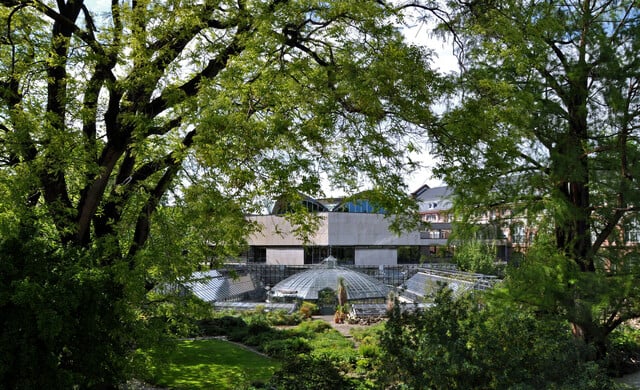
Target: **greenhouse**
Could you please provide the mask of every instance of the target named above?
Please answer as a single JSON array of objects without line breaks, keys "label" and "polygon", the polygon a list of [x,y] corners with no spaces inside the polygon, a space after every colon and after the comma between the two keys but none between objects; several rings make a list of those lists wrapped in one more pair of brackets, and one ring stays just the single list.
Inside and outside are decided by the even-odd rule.
[{"label": "greenhouse", "polygon": [[402,297],[404,301],[417,302],[421,302],[431,299],[441,287],[445,285],[453,291],[454,295],[458,296],[468,291],[479,290],[483,290],[491,287],[497,280],[495,276],[451,270],[443,270],[422,268],[421,270],[408,279],[402,287]]},{"label": "greenhouse", "polygon": [[177,289],[182,290],[183,294],[188,292],[192,294],[206,302],[239,301],[252,298],[256,295],[260,284],[249,274],[232,278],[226,277],[216,270],[209,270],[194,273],[188,281],[180,283]]},{"label": "greenhouse", "polygon": [[276,284],[269,293],[269,300],[276,301],[309,300],[314,301],[321,300],[325,295],[335,296],[341,278],[347,292],[347,300],[351,302],[384,301],[389,291],[389,287],[372,277],[351,269],[337,266],[335,258],[330,256],[319,265],[311,269],[293,275]]}]

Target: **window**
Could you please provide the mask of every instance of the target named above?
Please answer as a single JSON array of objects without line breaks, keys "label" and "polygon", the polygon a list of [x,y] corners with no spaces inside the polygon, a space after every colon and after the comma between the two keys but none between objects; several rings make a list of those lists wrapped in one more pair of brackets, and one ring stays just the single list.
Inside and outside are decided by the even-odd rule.
[{"label": "window", "polygon": [[518,244],[524,244],[526,240],[526,234],[524,224],[520,223],[517,223],[511,227],[511,234],[512,242]]},{"label": "window", "polygon": [[254,263],[265,263],[266,261],[266,247],[252,247],[254,246],[250,247],[246,255],[247,255],[247,262]]},{"label": "window", "polygon": [[625,243],[640,243],[640,221],[637,217],[633,217],[625,223],[624,230],[624,237]]}]

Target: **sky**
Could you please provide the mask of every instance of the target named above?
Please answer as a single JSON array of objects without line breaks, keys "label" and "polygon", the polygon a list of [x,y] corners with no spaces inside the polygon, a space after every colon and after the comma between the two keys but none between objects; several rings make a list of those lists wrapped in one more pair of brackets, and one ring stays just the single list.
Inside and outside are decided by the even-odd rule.
[{"label": "sky", "polygon": [[[417,24],[412,26],[407,26],[403,31],[406,38],[409,43],[428,48],[433,51],[434,57],[432,66],[439,71],[443,73],[450,73],[459,70],[458,61],[453,53],[453,49],[451,43],[432,37],[429,33],[430,27],[423,24]],[[405,179],[411,193],[426,184],[430,187],[435,187],[445,185],[442,181],[433,177],[431,170],[436,164],[435,158],[430,154],[428,150],[423,150],[421,154],[412,155],[412,158],[421,162],[424,167]],[[436,107],[433,109],[437,112],[443,110]],[[425,144],[424,148],[428,148]]]},{"label": "sky", "polygon": [[[450,43],[434,38],[429,33],[430,27],[421,22],[415,21],[416,22],[409,21],[406,23],[413,23],[404,26],[402,30],[408,42],[417,45],[426,47],[433,50],[435,56],[433,66],[443,73],[447,73],[458,70],[457,61],[452,52],[452,48]],[[413,174],[409,175],[405,179],[409,191],[413,192],[425,184],[431,187],[435,187],[443,185],[442,181],[433,177],[431,170],[435,164],[434,157],[429,153],[426,144],[424,146],[425,150],[418,154],[412,154],[411,157],[414,161],[420,162],[424,167],[418,170]],[[110,8],[111,0],[87,0],[86,3],[88,7],[96,12],[107,12]]]}]

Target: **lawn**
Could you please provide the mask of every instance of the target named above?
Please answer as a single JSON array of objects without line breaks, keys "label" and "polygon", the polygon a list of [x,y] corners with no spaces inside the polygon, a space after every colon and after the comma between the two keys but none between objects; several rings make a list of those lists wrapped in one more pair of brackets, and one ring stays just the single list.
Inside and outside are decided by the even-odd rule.
[{"label": "lawn", "polygon": [[[204,340],[185,340],[178,342],[176,350],[171,352],[171,362],[167,365],[158,365],[152,368],[153,382],[157,385],[174,389],[238,389],[247,388],[251,383],[260,382],[266,382],[281,365],[278,361],[253,352],[235,344],[226,341],[214,339]],[[151,357],[157,357],[161,354],[151,352]]]}]

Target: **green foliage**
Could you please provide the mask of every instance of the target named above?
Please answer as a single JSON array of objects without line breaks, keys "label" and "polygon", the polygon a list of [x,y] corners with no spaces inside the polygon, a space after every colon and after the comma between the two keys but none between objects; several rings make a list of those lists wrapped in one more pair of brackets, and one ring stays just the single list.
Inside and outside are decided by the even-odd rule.
[{"label": "green foliage", "polygon": [[505,293],[503,297],[506,301],[511,299],[516,302],[526,302],[531,308],[551,313],[558,313],[563,310],[567,303],[566,301],[572,299],[570,290],[577,281],[579,271],[573,262],[554,248],[552,243],[541,239],[531,247],[517,266],[509,267],[501,289],[496,290],[496,294]]},{"label": "green foliage", "polygon": [[414,263],[422,264],[426,259],[426,257],[423,253],[422,255],[420,246],[402,246],[397,248],[397,258],[399,264]]},{"label": "green foliage", "polygon": [[401,313],[398,308],[394,309],[381,337],[382,350],[380,380],[388,386],[443,389],[462,388],[519,388],[526,389],[549,388],[583,388],[600,389],[613,387],[604,372],[594,364],[585,361],[586,347],[575,340],[570,332],[568,323],[557,317],[539,317],[533,312],[521,307],[498,305],[491,301],[482,304],[468,295],[455,300],[450,290],[442,289],[435,299],[435,305],[423,311]]},{"label": "green foliage", "polygon": [[276,372],[269,382],[267,386],[280,390],[301,390],[324,389],[348,389],[348,382],[342,375],[339,370],[319,357],[304,355],[291,359],[287,359],[280,370]]},{"label": "green foliage", "polygon": [[301,311],[292,313],[289,313],[285,310],[280,309],[276,310],[270,311],[267,314],[267,322],[273,326],[280,325],[287,325],[291,326],[300,324],[303,320],[307,318]]},{"label": "green foliage", "polygon": [[225,315],[224,316],[205,319],[197,322],[199,329],[198,334],[202,336],[217,336],[228,335],[234,330],[247,328],[246,322],[241,318],[237,316]]},{"label": "green foliage", "polygon": [[330,307],[334,308],[338,303],[336,291],[330,288],[325,288],[325,289],[318,291],[318,298],[317,303],[321,308],[325,308]]},{"label": "green foliage", "polygon": [[[596,349],[594,358],[605,359],[608,344],[607,339],[609,334],[624,321],[624,316],[612,316],[611,314],[619,310],[627,312],[637,306],[638,289],[636,273],[602,272],[585,273],[581,271],[578,265],[564,253],[556,249],[550,239],[541,236],[528,251],[518,266],[508,268],[504,283],[493,292],[504,302],[515,302],[528,305],[529,308],[543,313],[561,316],[588,334],[586,341]],[[603,318],[606,313],[610,314]]]},{"label": "green foliage", "polygon": [[487,274],[494,274],[496,271],[496,248],[491,245],[485,244],[479,241],[474,240],[465,242],[456,248],[453,258],[459,269],[463,271]]},{"label": "green foliage", "polygon": [[[270,381],[254,380],[250,386],[257,388],[315,388],[338,385],[343,389],[355,389],[376,388],[375,376],[380,350],[376,336],[383,325],[354,329],[354,338],[360,346],[355,349],[353,341],[345,337],[332,328],[331,324],[322,320],[304,321],[295,327],[282,330],[274,328],[264,322],[260,314],[255,312],[232,313],[226,312],[216,317],[200,321],[201,329],[209,329],[209,334],[225,335],[232,341],[244,344],[265,354],[283,361],[282,367]],[[205,386],[215,380],[223,387],[230,376],[247,370],[242,363],[233,368],[221,367],[222,377],[214,379],[208,377],[209,370],[223,363],[216,358],[228,352],[223,344],[218,351],[205,352],[197,348],[185,348],[180,341],[178,347],[185,351],[177,353],[170,348],[172,344],[164,348],[154,348],[151,353],[140,353],[141,359],[146,360],[152,374],[148,380],[157,384],[172,384],[182,386],[177,383],[190,377],[188,386]],[[202,373],[194,373],[194,364],[189,360],[207,358],[207,363],[202,363]],[[300,374],[300,361],[310,364]],[[185,357],[173,358],[177,355],[185,355]],[[246,384],[245,379],[237,383]]]},{"label": "green foliage", "polygon": [[154,320],[145,321],[140,312],[135,311],[125,298],[124,286],[114,277],[115,269],[91,269],[90,265],[98,260],[99,252],[54,247],[33,228],[25,228],[18,237],[4,236],[0,242],[0,359],[0,381],[8,388],[34,388],[52,386],[62,388],[91,387],[120,382],[139,368],[133,352],[133,345],[145,345],[159,335]]},{"label": "green foliage", "polygon": [[[195,331],[189,325],[187,312],[197,311],[196,319],[204,319],[196,302],[158,295],[153,289],[189,275],[206,261],[212,265],[245,249],[245,236],[259,228],[244,217],[262,210],[265,200],[301,192],[319,196],[325,176],[348,193],[371,187],[377,204],[398,217],[393,226],[410,226],[417,216],[400,214],[415,209],[415,202],[407,193],[402,175],[416,166],[407,157],[417,149],[415,141],[434,120],[428,106],[436,95],[438,79],[428,68],[428,53],[406,44],[394,24],[401,11],[383,2],[320,1],[196,2],[154,1],[115,2],[99,11],[95,2],[61,1],[44,4],[21,0],[1,2],[0,81],[0,231],[4,247],[0,293],[3,352],[0,383],[21,387],[117,386],[135,365],[130,359],[133,348],[168,333],[184,334]],[[309,215],[290,216],[303,235],[312,225]],[[36,227],[34,232],[21,231],[23,226]]]},{"label": "green foliage", "polygon": [[303,314],[304,318],[308,319],[312,317],[313,315],[318,313],[319,309],[317,304],[308,301],[304,301],[301,305],[299,311]]},{"label": "green foliage", "polygon": [[296,332],[303,334],[310,338],[314,337],[318,334],[323,334],[328,331],[332,329],[331,325],[326,322],[322,320],[312,320],[310,321],[305,321],[299,324],[296,328]]},{"label": "green foliage", "polygon": [[309,341],[312,348],[311,355],[317,356],[328,363],[332,364],[343,372],[349,372],[354,366],[359,356],[358,351],[355,349],[352,341],[346,338],[336,330],[332,330],[320,335],[318,335]]},{"label": "green foliage", "polygon": [[[299,365],[288,363],[288,361],[299,359],[322,362],[326,365],[329,373],[335,370],[343,375],[354,370],[359,357],[358,351],[354,347],[353,342],[345,338],[328,323],[322,320],[315,320],[311,321],[304,321],[294,328],[283,330],[277,330],[272,328],[260,327],[244,333],[244,337],[239,341],[245,344],[254,346],[260,351],[277,358],[284,359],[283,376],[288,369],[297,369]],[[301,376],[300,383],[305,379]]]},{"label": "green foliage", "polygon": [[605,362],[607,368],[613,375],[618,376],[637,371],[640,360],[640,329],[636,326],[627,326],[619,327],[612,333],[608,340],[610,344],[607,350],[607,354]]},{"label": "green foliage", "polygon": [[[638,156],[639,91],[637,87],[640,59],[634,54],[640,45],[640,18],[634,1],[557,3],[552,1],[524,2],[508,0],[499,2],[485,1],[448,1],[448,17],[441,27],[441,33],[454,32],[463,67],[450,78],[458,87],[439,129],[433,132],[439,163],[435,170],[455,190],[454,205],[455,216],[463,225],[476,227],[490,216],[491,222],[501,229],[525,222],[528,231],[547,237],[553,249],[548,260],[538,256],[539,272],[534,264],[523,271],[532,275],[524,280],[535,284],[522,286],[532,298],[543,300],[546,307],[552,304],[575,326],[576,334],[597,348],[597,357],[603,357],[606,335],[626,320],[640,316],[640,299],[637,269],[623,269],[627,259],[637,253],[637,245],[624,237],[627,224],[638,219],[640,202],[636,184],[640,178],[640,171],[632,159]],[[566,269],[554,280],[553,267]],[[547,277],[540,283],[532,276],[537,272]]]},{"label": "green foliage", "polygon": [[288,358],[293,359],[299,356],[308,354],[312,349],[307,340],[301,337],[288,337],[288,338],[265,341],[261,343],[261,351],[268,355],[281,360],[284,360]]}]

